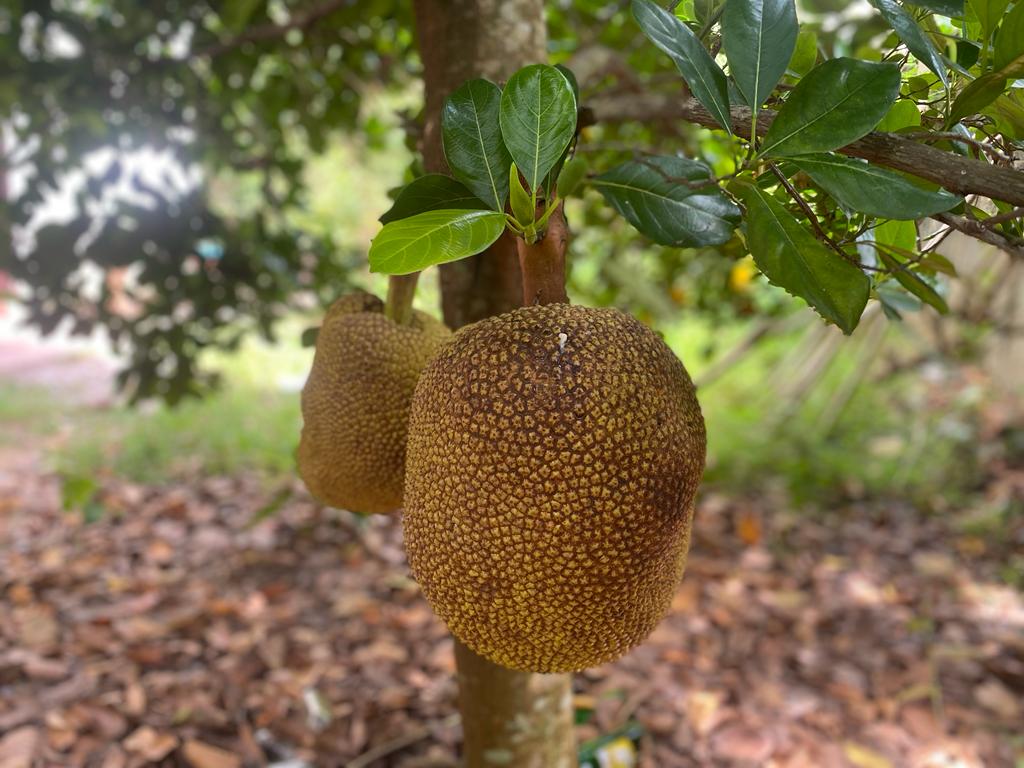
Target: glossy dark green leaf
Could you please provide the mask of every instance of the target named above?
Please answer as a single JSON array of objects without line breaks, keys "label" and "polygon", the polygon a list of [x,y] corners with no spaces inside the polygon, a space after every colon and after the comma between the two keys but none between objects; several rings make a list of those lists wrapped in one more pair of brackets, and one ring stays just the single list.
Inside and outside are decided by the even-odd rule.
[{"label": "glossy dark green leaf", "polygon": [[867,62],[848,58],[838,58],[824,62],[813,69],[793,89],[763,140],[760,151],[762,155],[788,156],[829,151],[846,145],[867,134],[882,120],[897,97],[900,84],[900,70],[896,65]]},{"label": "glossy dark green leaf", "polygon": [[961,18],[964,14],[964,0],[908,0],[908,4],[914,6],[924,8],[952,18]]},{"label": "glossy dark green leaf", "polygon": [[727,0],[722,17],[722,40],[732,77],[748,103],[756,112],[781,79],[794,51],[799,29],[793,0]]},{"label": "glossy dark green leaf", "polygon": [[878,9],[900,39],[914,56],[940,78],[944,86],[948,88],[949,83],[947,69],[937,48],[911,15],[895,0],[869,0]]},{"label": "glossy dark green leaf", "polygon": [[500,107],[500,126],[505,145],[522,173],[530,190],[535,190],[545,176],[557,163],[575,134],[577,118],[577,106],[571,85],[564,75],[552,66],[537,64],[520,69],[507,82],[501,94]]},{"label": "glossy dark green leaf", "polygon": [[900,285],[913,295],[934,308],[941,314],[948,314],[949,308],[945,300],[934,288],[918,275],[906,269],[904,265],[888,254],[883,251],[879,254],[883,263]]},{"label": "glossy dark green leaf", "polygon": [[747,241],[755,263],[772,283],[805,300],[824,318],[838,326],[846,334],[851,333],[859,322],[870,293],[870,281],[861,269],[826,247],[776,199],[752,182],[736,180],[729,187],[746,205]]},{"label": "glossy dark green leaf", "polygon": [[646,35],[658,48],[671,57],[697,100],[710,111],[720,126],[732,133],[727,85],[727,80],[724,73],[689,27],[676,16],[650,0],[632,0],[632,14]]},{"label": "glossy dark green leaf", "polygon": [[1003,19],[996,38],[993,60],[993,70],[1001,71],[1009,77],[1024,77],[1024,2],[1017,2],[1010,11]]},{"label": "glossy dark green leaf", "polygon": [[401,189],[392,207],[379,218],[380,223],[384,224],[428,211],[442,209],[483,209],[488,206],[477,197],[464,185],[451,177],[441,174],[428,174],[417,178]]},{"label": "glossy dark green leaf", "polygon": [[917,219],[951,209],[962,202],[962,198],[943,190],[931,191],[917,186],[895,172],[873,166],[864,161],[837,155],[822,154],[793,157],[790,162],[808,175],[821,187],[845,207],[874,216],[891,219]]},{"label": "glossy dark green leaf", "polygon": [[371,271],[389,274],[407,274],[434,265],[458,260],[482,252],[499,237],[505,226],[505,213],[487,210],[451,210],[441,209],[427,212],[386,224],[371,244],[369,258]]},{"label": "glossy dark green leaf", "polygon": [[[570,139],[570,144],[556,163],[548,173],[544,182],[544,187],[550,195],[554,194],[553,184],[558,178],[565,163],[572,149],[572,142]],[[566,65],[559,64],[554,67],[564,76],[571,86],[577,107],[577,130],[578,128],[578,113],[580,102],[580,95],[578,82],[574,73]]]},{"label": "glossy dark green leaf", "polygon": [[443,144],[446,158],[453,175],[495,211],[502,211],[508,196],[508,168],[512,160],[503,142],[499,125],[501,90],[495,84],[483,79],[475,79],[467,82],[450,95],[443,106],[441,118]]},{"label": "glossy dark green leaf", "polygon": [[1002,94],[1006,85],[1006,78],[999,73],[990,73],[976,79],[960,92],[954,101],[950,111],[948,123],[952,124],[966,116],[977,114],[984,108]]},{"label": "glossy dark green leaf", "polygon": [[578,82],[574,72],[570,68],[563,64],[558,64],[554,66],[566,79],[572,88],[574,97],[578,106],[580,102],[580,94]]},{"label": "glossy dark green leaf", "polygon": [[710,178],[710,170],[702,163],[678,157],[659,156],[624,163],[590,181],[612,206],[643,234],[659,244],[688,247],[715,245],[728,241],[740,217],[740,211],[718,188],[714,182],[700,183]]}]

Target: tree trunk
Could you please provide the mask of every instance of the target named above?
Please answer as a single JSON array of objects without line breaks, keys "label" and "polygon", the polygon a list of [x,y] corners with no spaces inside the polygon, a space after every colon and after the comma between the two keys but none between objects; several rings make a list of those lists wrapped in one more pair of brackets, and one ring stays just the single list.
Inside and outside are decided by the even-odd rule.
[{"label": "tree trunk", "polygon": [[[464,739],[463,755],[466,768],[569,768],[576,764],[570,675],[542,675],[514,671],[491,663],[456,641],[455,653]],[[440,134],[440,111],[445,97],[466,80],[482,76],[499,83],[524,64],[547,61],[543,0],[414,0],[419,50],[424,67],[426,117],[421,149],[428,172],[447,172]],[[443,316],[452,329],[522,306],[523,290],[516,239],[507,232],[483,255],[440,266]]]},{"label": "tree trunk", "polygon": [[[426,116],[421,150],[427,172],[447,172],[441,140],[440,111],[445,98],[468,79],[481,76],[500,83],[521,66],[546,60],[546,30],[542,0],[416,0],[414,6],[419,48],[424,70]],[[521,287],[515,238],[506,232],[485,254],[440,266],[443,314],[446,323],[453,329],[520,306]]]}]

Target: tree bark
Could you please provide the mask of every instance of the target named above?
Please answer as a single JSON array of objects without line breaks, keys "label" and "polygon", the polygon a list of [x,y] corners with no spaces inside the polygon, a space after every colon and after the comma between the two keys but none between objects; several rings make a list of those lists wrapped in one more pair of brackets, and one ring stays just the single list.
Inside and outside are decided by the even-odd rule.
[{"label": "tree bark", "polygon": [[[543,0],[414,0],[414,10],[425,85],[425,122],[421,148],[426,171],[447,172],[440,134],[440,110],[446,96],[468,79],[482,76],[499,83],[523,65],[547,60]],[[463,755],[466,768],[571,768],[576,762],[570,675],[541,675],[510,670],[487,661],[456,641],[455,654],[464,740]],[[440,267],[443,316],[452,329],[519,307],[524,293],[516,238],[507,232],[485,253]]]},{"label": "tree bark", "polygon": [[[521,66],[547,60],[543,0],[415,0],[414,9],[425,88],[425,119],[421,150],[427,172],[448,172],[441,141],[440,112],[444,99],[465,81],[475,77],[484,77],[500,83]],[[506,312],[520,305],[521,287],[515,238],[505,233],[488,251],[478,256],[440,266],[444,322],[454,329],[492,315]]]},{"label": "tree bark", "polygon": [[[931,181],[958,195],[975,194],[1016,205],[1024,205],[1024,172],[940,150],[893,133],[873,132],[837,151]],[[711,128],[721,128],[714,117],[695,99],[671,99],[659,94],[631,94],[627,96],[611,96],[591,101],[581,117],[581,125],[608,122],[634,121],[638,122],[683,120]],[[747,107],[734,106],[731,110],[734,134],[750,139],[751,111]],[[770,110],[761,110],[758,115],[757,135],[764,135],[777,114]]]}]

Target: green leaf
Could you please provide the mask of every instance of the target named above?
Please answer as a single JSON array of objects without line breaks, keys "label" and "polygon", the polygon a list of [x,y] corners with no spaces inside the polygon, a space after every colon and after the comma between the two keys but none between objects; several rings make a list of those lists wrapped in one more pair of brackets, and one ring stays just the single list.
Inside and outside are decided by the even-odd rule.
[{"label": "green leaf", "polygon": [[226,28],[235,32],[241,31],[246,25],[253,14],[261,4],[263,0],[225,0],[220,11],[221,20]]},{"label": "green leaf", "polygon": [[747,102],[756,113],[782,77],[794,51],[799,29],[793,0],[727,0],[722,17],[722,40],[732,76]]},{"label": "green leaf", "polygon": [[525,190],[522,184],[517,166],[513,163],[510,167],[509,183],[510,187],[510,203],[513,214],[519,224],[524,228],[533,223],[536,217],[536,207],[532,201],[530,193]]},{"label": "green leaf", "polygon": [[1010,0],[967,0],[967,5],[982,26],[982,42],[987,43],[1003,15]]},{"label": "green leaf", "polygon": [[900,99],[894,103],[880,123],[873,129],[879,131],[894,132],[904,128],[917,126],[921,125],[921,114],[915,102],[909,99]]},{"label": "green leaf", "polygon": [[829,151],[849,144],[871,131],[886,114],[898,95],[900,83],[900,69],[895,65],[866,62],[848,58],[838,58],[826,61],[816,67],[796,85],[765,136],[760,151],[761,155],[785,156]]},{"label": "green leaf", "polygon": [[965,116],[977,114],[984,108],[1002,94],[1006,85],[1006,78],[999,73],[990,73],[976,79],[960,92],[954,101],[946,125],[951,125]]},{"label": "green leaf", "polygon": [[658,48],[671,57],[697,100],[709,110],[720,126],[732,133],[726,76],[690,28],[673,14],[649,0],[632,0],[632,14],[646,35]]},{"label": "green leaf", "polygon": [[851,333],[859,322],[870,293],[870,281],[861,269],[824,246],[779,201],[750,181],[735,180],[729,188],[744,201],[747,211],[747,241],[755,263],[770,281],[788,292],[805,300],[824,318],[838,326],[846,334]]},{"label": "green leaf", "polygon": [[563,74],[551,66],[538,64],[522,68],[510,77],[501,95],[499,116],[501,133],[512,158],[525,178],[528,188],[532,192],[557,162],[575,134],[577,118],[577,106],[571,85]]},{"label": "green leaf", "polygon": [[950,260],[938,253],[933,252],[923,255],[919,262],[919,266],[936,272],[940,272],[949,276],[954,277],[958,274],[954,265]]},{"label": "green leaf", "polygon": [[557,181],[557,195],[563,198],[570,196],[578,189],[587,174],[589,166],[586,160],[581,157],[574,157],[567,162],[563,167]]},{"label": "green leaf", "polygon": [[378,219],[383,224],[432,210],[445,209],[483,209],[488,207],[464,185],[451,177],[441,174],[428,174],[417,178],[401,189],[392,207]]},{"label": "green leaf", "polygon": [[371,244],[369,258],[371,271],[389,274],[405,274],[421,270],[433,265],[454,261],[479,253],[487,248],[499,237],[505,226],[505,213],[487,210],[442,210],[427,212],[386,224]]},{"label": "green leaf", "polygon": [[907,0],[908,4],[930,10],[952,18],[961,18],[964,14],[964,0]]},{"label": "green leaf", "polygon": [[932,192],[917,186],[895,172],[873,166],[864,161],[833,155],[822,154],[793,157],[790,162],[808,175],[820,186],[846,208],[883,218],[894,219],[917,219],[951,209],[962,202],[962,198],[942,190]]},{"label": "green leaf", "polygon": [[810,29],[800,29],[794,51],[787,68],[788,72],[798,77],[804,76],[816,65],[818,53],[818,42],[817,33]]},{"label": "green leaf", "polygon": [[898,252],[905,254],[909,257],[915,255],[918,247],[918,236],[916,224],[912,221],[904,220],[887,220],[874,227],[871,231],[874,239],[878,243],[890,246]]},{"label": "green leaf", "polygon": [[574,73],[570,68],[563,64],[558,64],[554,66],[566,79],[570,83],[577,106],[580,104],[580,94],[578,81]]},{"label": "green leaf", "polygon": [[877,8],[910,52],[921,62],[939,77],[944,87],[948,88],[949,83],[947,69],[938,50],[914,19],[896,0],[871,0],[872,5]]},{"label": "green leaf", "polygon": [[894,278],[910,293],[934,308],[941,314],[947,314],[950,309],[941,295],[920,276],[906,269],[907,267],[885,252],[880,252],[880,257],[885,267],[891,271]]},{"label": "green leaf", "polygon": [[1016,89],[1002,94],[984,109],[984,114],[992,118],[998,130],[1015,141],[1024,141],[1024,90]]},{"label": "green leaf", "polygon": [[93,479],[84,475],[64,475],[61,477],[62,483],[61,491],[62,499],[62,507],[66,512],[85,507],[94,497],[100,488]]},{"label": "green leaf", "polygon": [[710,180],[710,169],[702,163],[678,157],[658,156],[641,161],[628,161],[595,178],[591,182],[611,205],[643,234],[659,244],[686,247],[717,245],[729,240],[740,217],[740,211]]},{"label": "green leaf", "polygon": [[312,326],[303,330],[300,336],[300,343],[303,348],[311,348],[315,347],[318,337],[320,329],[320,326]]},{"label": "green leaf", "polygon": [[1018,1],[1013,8],[1004,18],[999,29],[995,44],[993,62],[994,70],[1003,72],[1008,77],[1024,77],[1024,2]]},{"label": "green leaf", "polygon": [[474,79],[465,83],[446,99],[441,114],[442,137],[445,155],[452,174],[494,211],[503,211],[508,195],[508,167],[511,162],[511,157],[503,142],[499,126],[501,91],[495,84],[483,79]]}]

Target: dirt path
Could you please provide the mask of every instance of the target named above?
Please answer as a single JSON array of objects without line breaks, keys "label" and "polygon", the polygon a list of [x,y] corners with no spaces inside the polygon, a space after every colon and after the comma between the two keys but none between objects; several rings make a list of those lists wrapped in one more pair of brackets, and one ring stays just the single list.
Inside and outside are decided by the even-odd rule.
[{"label": "dirt path", "polygon": [[[40,468],[40,455],[21,449],[0,459],[0,766],[87,766],[190,765],[199,768],[236,768],[241,765],[340,766],[373,747],[412,734],[419,740],[370,765],[421,768],[451,764],[458,742],[450,640],[407,575],[395,519],[360,520],[312,505],[299,489],[272,515],[253,521],[276,496],[251,478],[211,478],[164,489],[112,483],[98,493],[103,519],[89,526],[61,511],[59,482]],[[939,520],[921,520],[910,508],[863,507],[827,521],[773,512],[767,499],[752,503],[704,495],[689,570],[668,616],[645,644],[618,662],[578,676],[578,705],[595,711],[579,735],[585,740],[635,716],[647,729],[644,766],[856,766],[1012,766],[1021,758],[1024,684],[1024,600],[998,579],[999,543],[946,530]]]},{"label": "dirt path", "polygon": [[111,403],[115,394],[116,363],[108,356],[102,355],[87,346],[37,339],[30,336],[7,336],[0,334],[0,384],[44,388],[48,393],[59,395],[65,402],[85,406],[103,406]]}]

